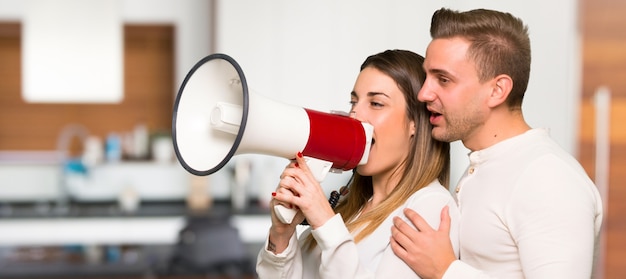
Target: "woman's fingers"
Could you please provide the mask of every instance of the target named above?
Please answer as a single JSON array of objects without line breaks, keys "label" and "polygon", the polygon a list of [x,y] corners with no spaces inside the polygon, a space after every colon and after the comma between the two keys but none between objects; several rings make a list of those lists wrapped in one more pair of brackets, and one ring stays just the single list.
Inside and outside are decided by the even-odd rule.
[{"label": "woman's fingers", "polygon": [[315,178],[307,164],[307,161],[300,152],[291,163],[287,166],[283,172],[277,189],[274,198],[280,204],[288,208],[299,209],[312,226],[325,223],[326,220],[334,216],[334,212],[330,206],[327,197],[319,183]]}]

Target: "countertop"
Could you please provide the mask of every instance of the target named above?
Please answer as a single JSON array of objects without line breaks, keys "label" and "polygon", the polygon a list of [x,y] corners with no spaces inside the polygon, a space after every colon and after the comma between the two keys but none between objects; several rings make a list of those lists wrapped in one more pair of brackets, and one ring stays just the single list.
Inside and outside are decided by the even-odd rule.
[{"label": "countertop", "polygon": [[[211,249],[216,244],[196,243],[185,247],[199,250],[183,251],[182,255],[194,255],[198,253],[218,253],[222,255],[238,246],[246,256],[241,262],[229,263],[239,275],[254,278],[253,264],[256,254],[264,241],[271,222],[267,209],[256,206],[255,200],[243,211],[234,211],[226,201],[216,201],[208,212],[201,214],[189,212],[184,202],[162,202],[144,203],[133,213],[122,213],[114,203],[83,203],[69,202],[61,208],[54,204],[1,204],[0,211],[0,278],[30,278],[111,277],[116,276],[152,278],[179,275],[215,274],[204,278],[227,278],[221,271],[224,267],[212,267],[206,263],[190,268],[195,258],[187,259],[180,264],[180,250],[185,241],[189,224],[205,224],[218,222],[224,224],[204,232],[214,238],[226,237],[215,233],[227,227],[234,228],[239,236],[229,237],[230,241],[241,242],[239,245],[228,244],[217,251]],[[229,242],[213,239],[219,243]]]}]

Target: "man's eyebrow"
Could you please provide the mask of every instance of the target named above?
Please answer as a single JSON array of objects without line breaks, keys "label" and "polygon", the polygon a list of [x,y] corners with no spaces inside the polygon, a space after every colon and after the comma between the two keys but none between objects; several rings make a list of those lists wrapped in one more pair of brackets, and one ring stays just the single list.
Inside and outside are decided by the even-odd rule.
[{"label": "man's eyebrow", "polygon": [[434,69],[428,69],[427,72],[431,74],[439,74],[449,76],[451,75],[451,73],[445,70],[441,69],[436,69],[436,68]]}]

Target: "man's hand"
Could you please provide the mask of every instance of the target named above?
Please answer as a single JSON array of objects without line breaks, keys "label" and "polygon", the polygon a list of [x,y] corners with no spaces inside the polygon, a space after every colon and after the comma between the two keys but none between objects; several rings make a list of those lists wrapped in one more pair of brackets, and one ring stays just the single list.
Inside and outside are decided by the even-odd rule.
[{"label": "man's hand", "polygon": [[442,209],[441,216],[441,222],[438,230],[433,229],[420,215],[413,210],[409,209],[404,210],[405,215],[413,224],[417,230],[398,217],[394,217],[390,242],[392,249],[397,256],[405,262],[422,278],[430,278],[437,279],[442,278],[450,264],[456,260],[450,239],[450,224],[451,222],[447,206]]}]

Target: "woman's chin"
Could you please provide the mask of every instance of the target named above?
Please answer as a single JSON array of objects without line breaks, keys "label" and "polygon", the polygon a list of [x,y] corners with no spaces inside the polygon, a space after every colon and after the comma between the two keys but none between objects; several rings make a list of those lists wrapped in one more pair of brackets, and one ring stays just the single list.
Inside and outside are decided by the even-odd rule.
[{"label": "woman's chin", "polygon": [[368,169],[368,165],[366,164],[364,165],[360,165],[356,167],[356,171],[359,175],[364,176],[372,176],[372,172]]}]

